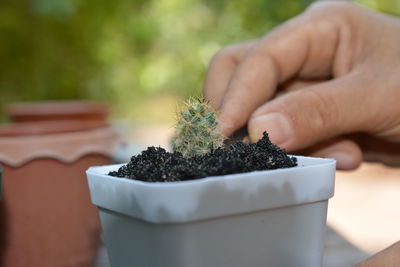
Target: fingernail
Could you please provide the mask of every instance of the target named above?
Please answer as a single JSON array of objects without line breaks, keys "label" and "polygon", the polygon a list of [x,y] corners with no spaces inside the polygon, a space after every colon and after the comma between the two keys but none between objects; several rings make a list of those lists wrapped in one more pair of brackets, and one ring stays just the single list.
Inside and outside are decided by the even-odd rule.
[{"label": "fingernail", "polygon": [[337,168],[340,169],[345,170],[349,170],[353,169],[357,167],[357,163],[356,163],[354,158],[352,154],[347,153],[343,152],[333,152],[329,154],[328,153],[327,157],[335,159],[337,162]]},{"label": "fingernail", "polygon": [[250,137],[253,141],[257,140],[261,137],[263,132],[266,131],[269,135],[271,142],[279,146],[289,141],[293,136],[293,132],[292,127],[290,123],[286,117],[280,113],[272,113],[260,116],[251,119],[250,124]]}]

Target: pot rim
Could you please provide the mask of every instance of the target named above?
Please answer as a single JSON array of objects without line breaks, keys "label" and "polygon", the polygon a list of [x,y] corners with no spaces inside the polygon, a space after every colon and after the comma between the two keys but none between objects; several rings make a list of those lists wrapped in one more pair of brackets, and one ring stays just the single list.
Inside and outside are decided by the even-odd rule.
[{"label": "pot rim", "polygon": [[102,102],[89,101],[81,100],[55,100],[51,101],[27,102],[19,102],[11,104],[7,107],[7,112],[11,117],[18,116],[52,116],[67,115],[82,114],[80,113],[89,114],[106,114],[109,112],[109,108],[107,104]]},{"label": "pot rim", "polygon": [[112,157],[118,145],[117,135],[114,129],[110,127],[105,127],[90,130],[53,134],[33,136],[0,137],[0,162],[11,167],[19,167],[33,160],[40,158],[52,158],[64,163],[72,163],[84,156],[90,154],[99,154]]},{"label": "pot rim", "polygon": [[103,128],[109,126],[108,123],[102,120],[51,120],[47,121],[24,122],[12,123],[0,125],[0,138],[9,137],[29,136],[46,135],[65,133],[90,130],[97,128]]},{"label": "pot rim", "polygon": [[327,200],[334,195],[334,180],[336,165],[335,159],[327,159],[296,156],[300,165],[296,167],[210,177],[195,180],[178,182],[160,182],[152,183],[124,178],[113,177],[106,174],[122,165],[110,165],[88,168],[87,173],[92,202],[99,207],[153,223],[181,223],[263,210]]}]

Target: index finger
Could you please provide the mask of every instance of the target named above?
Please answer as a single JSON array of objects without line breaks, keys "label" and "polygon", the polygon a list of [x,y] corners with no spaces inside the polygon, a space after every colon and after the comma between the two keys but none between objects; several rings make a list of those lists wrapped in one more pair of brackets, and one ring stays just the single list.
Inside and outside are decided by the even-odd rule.
[{"label": "index finger", "polygon": [[233,76],[223,97],[219,116],[221,131],[227,136],[245,125],[254,110],[273,96],[279,83],[296,76],[296,77],[310,79],[330,77],[338,36],[338,27],[334,22],[324,19],[316,20],[313,15],[304,14],[289,21],[268,34],[250,50],[240,63]]},{"label": "index finger", "polygon": [[203,95],[213,108],[218,109],[221,104],[223,95],[224,95],[228,85],[237,66],[242,59],[250,48],[257,42],[255,40],[228,46],[224,48],[214,55],[210,63],[205,80],[203,91]]}]

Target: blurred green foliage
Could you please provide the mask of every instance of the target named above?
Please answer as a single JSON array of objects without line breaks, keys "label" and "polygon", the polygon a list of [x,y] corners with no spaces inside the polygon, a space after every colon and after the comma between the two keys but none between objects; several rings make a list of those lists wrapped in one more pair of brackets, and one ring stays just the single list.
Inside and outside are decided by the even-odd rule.
[{"label": "blurred green foliage", "polygon": [[[313,1],[309,0],[264,0],[242,1],[215,0],[19,0],[0,0],[0,109],[7,103],[16,101],[56,99],[90,99],[108,101],[114,104],[119,117],[133,106],[137,106],[150,97],[168,95],[183,97],[196,93],[200,90],[208,62],[214,53],[225,45],[259,37],[276,25],[303,11]],[[359,2],[371,8],[394,14],[400,14],[399,0],[360,0]]]}]

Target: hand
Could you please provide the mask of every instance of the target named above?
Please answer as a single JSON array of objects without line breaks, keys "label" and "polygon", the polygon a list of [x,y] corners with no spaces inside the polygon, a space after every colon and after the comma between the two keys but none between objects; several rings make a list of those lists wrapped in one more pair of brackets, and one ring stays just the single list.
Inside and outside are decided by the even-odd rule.
[{"label": "hand", "polygon": [[335,158],[339,169],[354,169],[362,162],[364,143],[358,142],[360,134],[354,138],[348,134],[362,133],[362,140],[367,141],[372,137],[379,140],[378,145],[382,142],[398,152],[400,149],[400,20],[370,11],[354,4],[343,2],[324,2],[316,2],[302,14],[281,25],[259,40],[233,45],[223,49],[214,56],[209,67],[204,88],[204,95],[219,112],[220,128],[227,137],[246,125],[251,141],[257,141],[265,130],[269,133],[271,141],[290,152],[301,150],[308,154]]},{"label": "hand", "polygon": [[355,267],[391,267],[400,266],[400,241],[397,242],[384,250],[383,250],[364,261],[354,266]]}]

